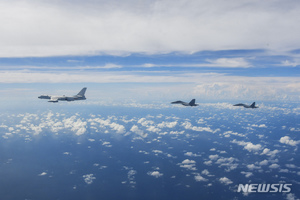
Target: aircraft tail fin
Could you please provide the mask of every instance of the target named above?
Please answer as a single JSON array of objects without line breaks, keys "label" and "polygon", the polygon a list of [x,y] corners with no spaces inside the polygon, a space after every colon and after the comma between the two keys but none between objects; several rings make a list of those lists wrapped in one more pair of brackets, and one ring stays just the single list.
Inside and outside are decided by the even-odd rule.
[{"label": "aircraft tail fin", "polygon": [[256,107],[255,106],[255,102],[254,102],[249,106],[252,108]]},{"label": "aircraft tail fin", "polygon": [[190,106],[195,105],[195,99],[193,99],[189,102],[189,105],[192,105]]},{"label": "aircraft tail fin", "polygon": [[81,96],[85,96],[85,93],[87,88],[85,86],[77,95]]}]

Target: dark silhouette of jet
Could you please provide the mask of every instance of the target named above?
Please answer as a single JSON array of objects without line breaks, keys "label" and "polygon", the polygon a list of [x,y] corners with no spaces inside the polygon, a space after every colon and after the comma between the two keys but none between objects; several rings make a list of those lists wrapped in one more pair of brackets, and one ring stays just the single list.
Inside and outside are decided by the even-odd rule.
[{"label": "dark silhouette of jet", "polygon": [[255,107],[255,102],[253,102],[250,106],[242,103],[236,104],[232,106],[242,106],[246,108],[260,108],[256,106]]},{"label": "dark silhouette of jet", "polygon": [[181,104],[185,106],[198,106],[198,104],[195,104],[195,99],[192,99],[189,103],[181,101],[180,101],[171,102],[171,104]]}]

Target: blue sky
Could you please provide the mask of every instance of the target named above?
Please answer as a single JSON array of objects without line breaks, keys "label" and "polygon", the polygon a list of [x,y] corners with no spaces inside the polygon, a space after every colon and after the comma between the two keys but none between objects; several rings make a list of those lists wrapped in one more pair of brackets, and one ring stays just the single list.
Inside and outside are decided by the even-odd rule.
[{"label": "blue sky", "polygon": [[2,20],[0,44],[0,81],[4,94],[8,95],[8,90],[18,92],[22,89],[33,90],[33,96],[47,84],[54,85],[45,87],[51,92],[65,91],[72,92],[78,87],[89,86],[90,91],[97,93],[97,88],[107,96],[114,96],[113,91],[119,93],[121,98],[134,98],[142,96],[146,99],[198,98],[208,100],[226,100],[230,99],[258,101],[269,100],[299,101],[300,86],[299,77],[300,53],[300,43],[298,39],[300,34],[299,21],[300,2],[292,0],[280,2],[274,0],[266,2],[244,0],[240,1],[187,1],[183,0],[169,1],[101,1],[38,1],[22,1],[14,0],[9,2],[0,1],[0,5],[4,8],[0,15]]}]

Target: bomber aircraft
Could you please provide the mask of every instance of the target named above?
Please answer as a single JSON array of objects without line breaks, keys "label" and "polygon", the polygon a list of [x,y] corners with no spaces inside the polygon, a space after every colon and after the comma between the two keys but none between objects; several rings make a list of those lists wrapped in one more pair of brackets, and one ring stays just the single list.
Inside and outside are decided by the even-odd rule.
[{"label": "bomber aircraft", "polygon": [[51,99],[47,102],[57,103],[59,101],[69,101],[82,100],[86,100],[85,93],[87,88],[85,86],[77,95],[71,96],[64,96],[66,95],[60,96],[43,95],[42,95],[37,98],[42,99]]}]

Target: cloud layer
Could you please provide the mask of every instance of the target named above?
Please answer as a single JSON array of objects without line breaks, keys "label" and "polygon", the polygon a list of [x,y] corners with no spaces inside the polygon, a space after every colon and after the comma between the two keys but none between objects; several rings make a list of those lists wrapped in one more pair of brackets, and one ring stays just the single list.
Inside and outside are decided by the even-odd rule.
[{"label": "cloud layer", "polygon": [[298,36],[300,32],[298,21],[300,10],[300,6],[297,1],[291,0],[280,2],[273,0],[264,2],[246,0],[240,1],[232,0],[224,2],[220,0],[208,1],[167,0],[159,1],[134,1],[130,0],[122,1],[96,1],[92,0],[82,1],[27,1],[12,0],[12,1],[0,1],[1,10],[0,17],[1,26],[0,57],[46,56],[63,55],[92,55],[102,53],[115,54],[135,52],[157,53],[177,51],[190,52],[205,50],[236,49],[254,49],[289,50],[299,48]]}]

